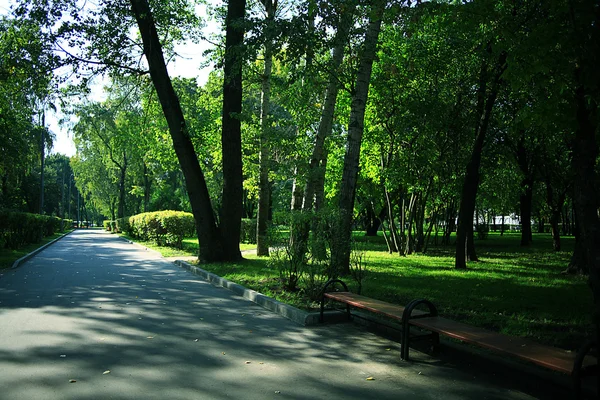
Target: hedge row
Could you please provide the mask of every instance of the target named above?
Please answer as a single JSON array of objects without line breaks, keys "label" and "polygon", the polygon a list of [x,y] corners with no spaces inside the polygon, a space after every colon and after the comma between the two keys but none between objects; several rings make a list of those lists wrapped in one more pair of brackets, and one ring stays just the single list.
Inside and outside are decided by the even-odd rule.
[{"label": "hedge row", "polygon": [[0,211],[0,248],[17,249],[31,243],[39,243],[43,237],[52,235],[58,232],[62,232],[71,227],[73,221],[56,217],[20,212]]},{"label": "hedge row", "polygon": [[182,247],[183,238],[193,236],[195,232],[195,222],[193,214],[179,211],[160,211],[139,214],[127,218],[123,218],[112,221],[104,221],[104,226],[107,231],[118,233],[126,233],[135,238],[146,241],[150,240],[155,242],[159,245],[163,245],[175,247],[181,249]]},{"label": "hedge row", "polygon": [[[152,240],[159,244],[181,248],[183,238],[195,235],[195,225],[193,215],[185,212],[171,211],[159,211],[139,214],[131,217],[122,218],[115,220],[105,220],[103,223],[105,230],[116,233],[126,233],[131,236],[143,240]],[[256,244],[256,219],[242,219],[240,241],[244,243]]]}]

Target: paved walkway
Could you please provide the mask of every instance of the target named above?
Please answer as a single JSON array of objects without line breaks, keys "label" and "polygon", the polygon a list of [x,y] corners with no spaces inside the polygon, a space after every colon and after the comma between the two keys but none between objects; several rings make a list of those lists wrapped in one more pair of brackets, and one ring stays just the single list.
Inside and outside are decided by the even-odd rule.
[{"label": "paved walkway", "polygon": [[549,394],[517,391],[511,379],[471,366],[434,359],[414,351],[415,362],[405,363],[399,359],[399,344],[368,332],[351,324],[332,325],[304,328],[239,297],[225,289],[214,287],[149,251],[100,230],[81,230],[68,235],[15,270],[3,271],[0,280],[0,396],[2,400],[22,399],[158,399],[162,400],[195,399],[516,399],[551,398]]}]

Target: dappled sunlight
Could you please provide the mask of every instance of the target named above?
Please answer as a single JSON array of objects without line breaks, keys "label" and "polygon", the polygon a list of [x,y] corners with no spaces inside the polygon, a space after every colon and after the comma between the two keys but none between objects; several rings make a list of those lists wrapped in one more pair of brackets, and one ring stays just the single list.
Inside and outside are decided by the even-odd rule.
[{"label": "dappled sunlight", "polygon": [[[427,398],[431,391],[431,380],[444,387],[445,398],[461,399],[465,392],[503,400],[509,391],[503,383],[493,389],[472,380],[472,372],[462,372],[442,361],[416,354],[415,364],[402,363],[399,358],[399,344],[347,324],[304,328],[238,297],[225,289],[215,287],[150,254],[111,236],[108,247],[98,245],[94,235],[86,235],[91,247],[80,247],[73,259],[53,268],[47,268],[47,261],[79,241],[67,241],[27,263],[21,269],[10,272],[0,280],[0,366],[3,372],[0,379],[5,398],[83,399],[112,398],[179,399],[206,398],[266,398],[311,399],[324,397],[355,399],[373,398],[393,399],[403,395],[416,398]],[[369,376],[375,376],[375,382],[366,381]]]}]

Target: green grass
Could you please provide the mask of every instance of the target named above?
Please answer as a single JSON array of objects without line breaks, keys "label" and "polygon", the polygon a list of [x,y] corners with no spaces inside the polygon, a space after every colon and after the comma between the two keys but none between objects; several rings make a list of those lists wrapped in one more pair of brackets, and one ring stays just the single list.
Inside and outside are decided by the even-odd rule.
[{"label": "green grass", "polygon": [[[118,234],[124,238],[142,245],[146,247],[160,252],[163,257],[191,257],[189,256],[198,257],[198,249],[199,247],[197,238],[184,238],[182,249],[177,249],[172,247],[162,246],[158,246],[154,241],[142,241],[129,236],[125,234]],[[255,244],[249,244],[241,243],[240,248],[241,251],[257,249]]]},{"label": "green grass", "polygon": [[[358,249],[365,252],[367,274],[363,282],[363,295],[402,305],[416,298],[425,298],[434,302],[443,316],[511,335],[529,337],[539,342],[576,350],[591,333],[592,296],[585,277],[560,274],[568,264],[574,244],[573,237],[562,238],[563,252],[552,252],[551,235],[537,234],[531,247],[521,247],[519,233],[507,233],[503,236],[492,232],[487,240],[476,240],[476,248],[481,261],[469,263],[467,270],[454,270],[454,246],[430,246],[426,255],[421,254],[404,257],[388,253],[383,237],[366,237],[360,232],[355,232],[354,237]],[[202,268],[291,305],[307,310],[313,310],[318,305],[301,292],[289,293],[282,289],[278,271],[269,266],[268,259],[245,254],[245,260],[235,263],[204,264]],[[169,256],[196,255],[197,245],[193,239],[188,239],[185,245],[187,252],[179,253],[171,249],[163,254]],[[346,279],[353,291],[357,285],[350,279]]]},{"label": "green grass", "polygon": [[0,249],[0,269],[5,269],[11,267],[15,261],[42,246],[63,235],[65,233],[57,233],[53,235],[46,237],[38,243],[28,245],[16,250],[6,249]]}]

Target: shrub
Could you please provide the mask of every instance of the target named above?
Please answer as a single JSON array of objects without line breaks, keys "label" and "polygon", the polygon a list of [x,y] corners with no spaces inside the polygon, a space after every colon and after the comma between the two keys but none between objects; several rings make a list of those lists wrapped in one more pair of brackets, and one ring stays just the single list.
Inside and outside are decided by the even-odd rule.
[{"label": "shrub", "polygon": [[486,224],[477,224],[476,227],[477,237],[478,239],[483,240],[487,239],[489,231],[489,226]]},{"label": "shrub", "polygon": [[50,236],[57,232],[62,232],[65,228],[65,221],[60,218],[29,213],[5,211],[0,211],[0,246],[15,249],[31,243],[37,243],[45,236]]},{"label": "shrub", "polygon": [[128,222],[130,235],[141,240],[151,240],[155,242],[159,245],[163,245],[182,248],[183,240],[184,237],[193,235],[195,230],[195,222],[193,214],[179,211],[161,211],[155,212],[143,213],[130,217]]},{"label": "shrub", "polygon": [[253,244],[257,244],[257,236],[256,219],[242,219],[241,222],[240,240],[242,243]]},{"label": "shrub", "polygon": [[131,234],[131,231],[129,221],[129,217],[123,217],[125,218],[120,218],[115,221],[116,231],[116,232],[120,233],[124,233]]}]

